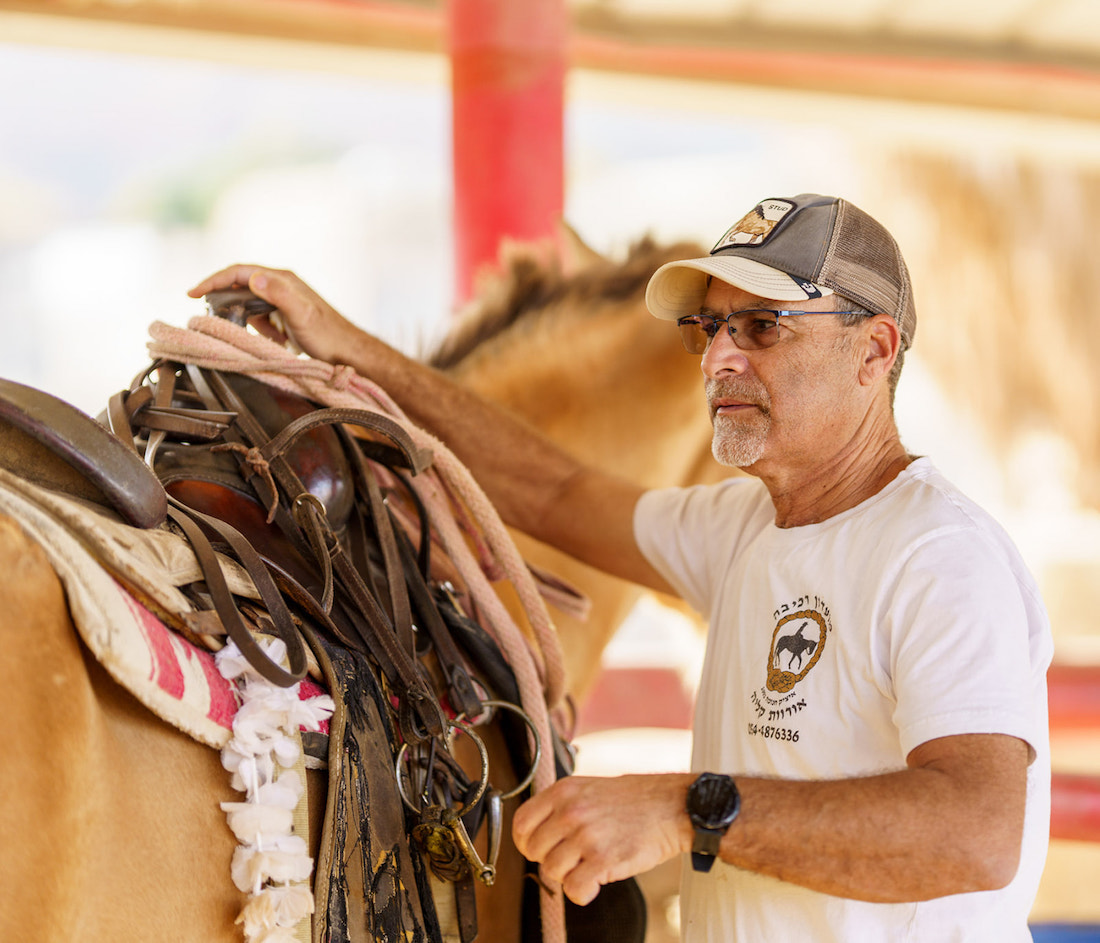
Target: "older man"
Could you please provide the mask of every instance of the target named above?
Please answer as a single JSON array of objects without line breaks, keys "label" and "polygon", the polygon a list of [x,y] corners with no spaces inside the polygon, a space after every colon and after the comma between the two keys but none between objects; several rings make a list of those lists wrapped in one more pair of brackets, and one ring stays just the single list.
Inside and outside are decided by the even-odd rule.
[{"label": "older man", "polygon": [[651,313],[674,322],[685,348],[700,356],[718,460],[750,473],[715,486],[651,492],[580,465],[515,421],[351,325],[291,273],[235,265],[205,280],[191,294],[245,284],[280,308],[297,343],[314,356],[350,364],[380,382],[417,420],[445,437],[471,467],[508,522],[606,571],[683,597],[709,619],[708,646],[696,708],[692,773],[596,779],[569,777],[524,804],[514,819],[518,847],[581,904],[593,899],[601,886],[689,852],[681,914],[685,940],[1027,940],[1026,920],[1045,856],[1049,795],[1044,676],[1053,647],[1038,590],[1007,536],[987,515],[902,444],[893,418],[893,389],[917,322],[909,277],[896,242],[880,224],[846,200],[806,194],[762,201],[725,233],[708,257],[671,263],[656,272],[646,294]]}]

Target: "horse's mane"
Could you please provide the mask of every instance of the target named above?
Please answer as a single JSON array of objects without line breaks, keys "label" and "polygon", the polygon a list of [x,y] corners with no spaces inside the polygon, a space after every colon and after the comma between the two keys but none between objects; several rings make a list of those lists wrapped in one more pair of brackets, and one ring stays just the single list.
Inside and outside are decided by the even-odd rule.
[{"label": "horse's mane", "polygon": [[642,293],[653,272],[667,260],[700,256],[703,251],[698,244],[686,241],[661,245],[647,235],[632,243],[624,261],[614,261],[593,255],[593,262],[573,274],[564,274],[559,259],[547,260],[536,245],[515,245],[502,255],[503,271],[479,284],[479,295],[459,314],[454,327],[426,359],[432,366],[445,370],[456,366],[485,343],[521,322],[528,323],[550,310],[562,307],[585,311],[597,304],[607,305],[628,300]]}]

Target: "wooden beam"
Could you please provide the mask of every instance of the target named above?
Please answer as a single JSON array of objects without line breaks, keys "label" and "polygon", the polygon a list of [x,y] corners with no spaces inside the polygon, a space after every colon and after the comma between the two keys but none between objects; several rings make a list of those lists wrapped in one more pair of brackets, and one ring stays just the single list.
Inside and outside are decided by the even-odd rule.
[{"label": "wooden beam", "polygon": [[440,10],[432,6],[370,0],[0,0],[0,11],[124,26],[140,26],[361,47],[428,52],[444,52],[444,20]]},{"label": "wooden beam", "polygon": [[[581,10],[568,29],[567,65],[572,68],[851,96],[855,98],[948,104],[1100,121],[1100,58],[1029,46],[923,39],[894,32],[869,35],[817,29],[811,36],[797,29],[763,28],[733,20],[693,29],[665,22],[594,17]],[[107,0],[0,0],[0,11],[105,24],[144,26],[335,45],[344,47],[446,53],[448,26],[445,0]]]},{"label": "wooden beam", "polygon": [[864,98],[954,105],[1100,120],[1100,70],[1048,61],[993,60],[976,57],[958,58],[930,55],[904,57],[848,51],[834,40],[831,52],[743,46],[684,45],[575,32],[570,48],[572,66],[602,71],[842,95]]}]

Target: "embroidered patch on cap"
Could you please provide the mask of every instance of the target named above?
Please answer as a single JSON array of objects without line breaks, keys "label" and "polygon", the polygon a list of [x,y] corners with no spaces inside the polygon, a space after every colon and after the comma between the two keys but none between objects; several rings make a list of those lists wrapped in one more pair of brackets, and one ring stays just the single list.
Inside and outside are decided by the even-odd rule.
[{"label": "embroidered patch on cap", "polygon": [[761,245],[768,239],[775,227],[785,216],[795,208],[795,204],[787,200],[769,199],[759,204],[726,232],[711,250],[711,254],[734,245]]}]

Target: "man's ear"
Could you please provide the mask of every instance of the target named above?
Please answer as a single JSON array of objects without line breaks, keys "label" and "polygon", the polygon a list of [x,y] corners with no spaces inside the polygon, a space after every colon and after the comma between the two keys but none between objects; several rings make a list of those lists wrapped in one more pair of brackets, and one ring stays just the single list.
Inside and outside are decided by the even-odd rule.
[{"label": "man's ear", "polygon": [[867,320],[864,325],[865,335],[864,358],[860,366],[859,377],[861,385],[870,385],[878,379],[887,376],[892,368],[900,351],[901,342],[900,331],[895,321],[889,315],[879,314]]}]

